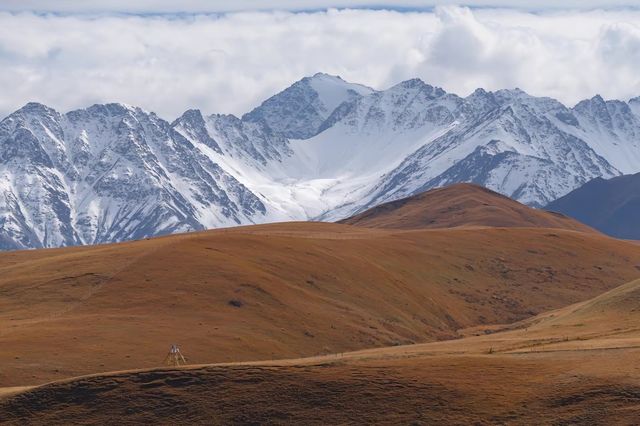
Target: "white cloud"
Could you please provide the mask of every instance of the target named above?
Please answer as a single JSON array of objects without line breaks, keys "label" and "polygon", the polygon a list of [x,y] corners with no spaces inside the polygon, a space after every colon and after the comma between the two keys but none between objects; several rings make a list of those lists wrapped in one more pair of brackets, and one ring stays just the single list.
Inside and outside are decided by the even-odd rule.
[{"label": "white cloud", "polygon": [[110,12],[123,13],[180,13],[185,12],[206,13],[266,10],[290,10],[303,11],[333,8],[357,8],[374,7],[392,9],[397,8],[422,9],[448,5],[460,5],[474,7],[513,8],[528,10],[610,8],[638,7],[637,0],[468,0],[232,0],[134,0],[3,0],[0,4],[0,10],[9,11],[28,11],[74,13]]},{"label": "white cloud", "polygon": [[225,112],[241,114],[301,77],[322,71],[381,89],[404,79],[416,77],[464,96],[479,86],[489,89],[519,87],[536,95],[550,95],[570,104],[599,93],[606,97],[627,98],[640,95],[640,74],[635,72],[640,64],[640,11],[564,11],[533,13],[523,11],[446,7],[430,12],[403,12],[363,10],[330,10],[316,13],[248,12],[220,15],[143,16],[101,15],[60,15],[0,12],[0,115],[4,116],[32,99],[65,111],[99,102],[118,101],[140,106],[171,120],[188,108],[197,107],[208,113]]}]

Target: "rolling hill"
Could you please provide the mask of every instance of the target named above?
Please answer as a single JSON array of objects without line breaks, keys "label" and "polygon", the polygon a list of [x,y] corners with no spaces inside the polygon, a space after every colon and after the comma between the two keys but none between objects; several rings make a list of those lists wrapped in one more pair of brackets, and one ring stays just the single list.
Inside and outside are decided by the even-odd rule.
[{"label": "rolling hill", "polygon": [[[232,362],[290,358],[458,338],[471,328],[513,323],[550,310],[590,299],[640,275],[640,245],[612,239],[595,232],[577,232],[575,222],[558,217],[572,229],[524,227],[498,228],[472,226],[441,229],[379,229],[328,223],[283,223],[193,233],[112,245],[4,253],[0,255],[0,356],[5,360],[0,375],[0,386],[21,386],[90,373],[159,366],[172,342],[180,344],[191,363]],[[504,211],[507,201],[489,192],[481,199],[496,204],[496,212]],[[476,226],[487,211],[469,208],[479,214],[462,214]],[[452,200],[459,199],[460,186],[450,190]],[[473,192],[484,193],[476,187],[467,187]],[[543,218],[557,218],[543,213]]]},{"label": "rolling hill", "polygon": [[447,187],[431,190],[421,194],[383,204],[339,222],[345,224],[375,228],[402,229],[433,228],[446,228],[464,226],[561,228],[585,232],[592,230],[580,222],[560,214],[530,208],[507,197],[480,186],[472,184],[455,184]]},{"label": "rolling hill", "polygon": [[[339,224],[298,222],[243,227],[176,235],[111,245],[0,253],[0,356],[4,361],[0,376],[0,422],[5,424],[206,423],[361,423],[365,422],[469,424],[475,422],[520,424],[543,423],[596,424],[604,418],[611,423],[631,423],[640,413],[640,378],[634,361],[640,354],[639,288],[640,244],[612,239],[567,217],[530,208],[475,185],[456,185],[374,208]],[[172,343],[179,343],[191,366],[179,368],[158,368]]]},{"label": "rolling hill", "polygon": [[[635,361],[640,354],[640,317],[637,313],[640,280],[636,280],[590,300],[533,318],[518,325],[518,329],[452,341],[385,348],[304,359],[117,372],[65,380],[26,390],[0,400],[0,420],[8,424],[53,424],[71,422],[98,424],[117,419],[134,423],[164,422],[182,424],[214,421],[227,424],[254,423],[362,423],[529,424],[634,424],[640,414],[640,376]],[[521,346],[511,350],[515,342]]]}]

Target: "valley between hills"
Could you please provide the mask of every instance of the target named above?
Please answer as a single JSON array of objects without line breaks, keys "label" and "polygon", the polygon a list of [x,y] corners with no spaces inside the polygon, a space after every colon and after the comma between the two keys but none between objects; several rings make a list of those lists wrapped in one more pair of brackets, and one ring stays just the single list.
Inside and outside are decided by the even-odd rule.
[{"label": "valley between hills", "polygon": [[[640,243],[613,239],[561,214],[536,210],[476,185],[458,184],[382,205],[338,223],[293,222],[213,230],[98,246],[0,253],[0,422],[4,424],[264,424],[390,423],[417,424],[632,424],[640,413],[640,323]],[[163,368],[162,361],[172,343],[179,344],[190,365]]]}]

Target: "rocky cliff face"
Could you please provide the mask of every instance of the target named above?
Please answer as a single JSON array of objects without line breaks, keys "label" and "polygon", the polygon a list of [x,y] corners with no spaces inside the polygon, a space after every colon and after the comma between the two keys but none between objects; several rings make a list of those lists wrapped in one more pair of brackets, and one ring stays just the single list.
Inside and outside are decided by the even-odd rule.
[{"label": "rocky cliff face", "polygon": [[29,104],[2,121],[0,128],[1,175],[0,182],[0,231],[5,249],[61,246],[112,242],[217,226],[245,223],[255,217],[265,214],[265,207],[255,195],[195,147],[167,122],[140,109],[117,104],[97,105],[62,115],[42,105]]}]

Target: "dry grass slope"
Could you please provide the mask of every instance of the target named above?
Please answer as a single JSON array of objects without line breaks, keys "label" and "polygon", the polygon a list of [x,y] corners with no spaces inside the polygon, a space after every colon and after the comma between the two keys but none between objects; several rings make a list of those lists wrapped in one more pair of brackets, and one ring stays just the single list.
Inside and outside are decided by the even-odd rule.
[{"label": "dry grass slope", "polygon": [[[640,276],[640,244],[611,239],[564,217],[533,210],[471,185],[458,185],[378,208],[345,222],[356,224],[292,223],[235,228],[96,247],[4,253],[0,257],[0,387],[0,423],[7,424],[272,423],[533,424],[632,424],[640,415],[640,369],[635,367],[640,350],[640,280],[617,287]],[[157,367],[171,343],[179,343],[192,364],[228,363],[175,369],[125,370]],[[33,388],[7,388],[108,371],[116,372],[63,380]]]},{"label": "dry grass slope", "polygon": [[158,366],[171,343],[180,343],[190,362],[205,363],[290,358],[459,337],[458,330],[485,324],[510,323],[595,296],[639,275],[640,246],[607,238],[599,234],[547,229],[476,229],[389,231],[319,223],[298,223],[238,228],[106,246],[3,254],[0,259],[0,356],[5,360],[0,376],[0,386],[19,386],[95,372]]},{"label": "dry grass slope", "polygon": [[[608,424],[634,424],[640,414],[640,390],[638,372],[631,366],[640,353],[634,349],[625,351],[560,352],[549,356],[545,354],[449,355],[430,354],[407,357],[316,362],[293,365],[243,365],[202,367],[190,369],[129,372],[83,378],[49,385],[0,401],[0,422],[11,425],[34,424],[137,424],[389,424]],[[613,375],[609,371],[616,365],[620,366]]]},{"label": "dry grass slope", "polygon": [[383,204],[340,222],[346,224],[375,228],[399,229],[434,228],[447,228],[465,226],[562,228],[584,232],[596,232],[591,228],[562,214],[530,208],[502,195],[483,187],[472,184],[455,184],[447,187],[431,190],[421,194]]},{"label": "dry grass slope", "polygon": [[[523,323],[527,328],[452,341],[371,350],[306,359],[123,372],[92,376],[52,383],[0,400],[0,421],[4,424],[107,424],[115,419],[121,424],[159,423],[168,424],[218,423],[223,424],[325,424],[329,423],[444,424],[634,424],[640,414],[640,373],[636,361],[640,355],[640,317],[637,313],[640,284],[638,280],[585,302],[544,314]],[[574,327],[577,320],[587,320],[576,332],[575,344],[552,339]],[[522,345],[521,350],[504,352],[506,346],[517,341]],[[621,329],[625,340],[618,339]],[[497,349],[490,354],[486,347]]]}]

